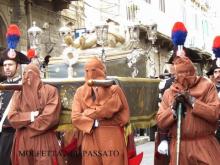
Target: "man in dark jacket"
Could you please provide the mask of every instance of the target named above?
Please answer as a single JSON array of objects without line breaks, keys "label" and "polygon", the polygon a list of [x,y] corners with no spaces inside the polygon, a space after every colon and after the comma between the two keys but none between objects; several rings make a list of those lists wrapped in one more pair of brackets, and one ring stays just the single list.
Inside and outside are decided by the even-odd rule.
[{"label": "man in dark jacket", "polygon": [[[11,164],[11,160],[10,158],[13,141],[15,130],[11,126],[9,122],[8,123],[7,115],[9,111],[9,106],[11,98],[13,94],[13,91],[0,91],[0,162],[2,162],[6,165],[10,165]],[[23,54],[19,52],[15,51],[16,55],[14,58],[10,58],[10,56],[8,56],[10,50],[8,49],[1,54],[0,65],[3,66],[3,70],[6,77],[6,80],[1,83],[4,84],[18,84],[21,79],[21,78],[18,72],[21,64],[29,63],[29,61],[27,57]]]},{"label": "man in dark jacket", "polygon": [[[212,61],[212,65],[211,67],[207,73],[207,74],[211,80],[215,83],[219,98],[220,98],[220,67],[216,65],[216,60],[214,60]],[[220,119],[219,121],[219,126],[216,132],[216,137],[220,143]]]}]

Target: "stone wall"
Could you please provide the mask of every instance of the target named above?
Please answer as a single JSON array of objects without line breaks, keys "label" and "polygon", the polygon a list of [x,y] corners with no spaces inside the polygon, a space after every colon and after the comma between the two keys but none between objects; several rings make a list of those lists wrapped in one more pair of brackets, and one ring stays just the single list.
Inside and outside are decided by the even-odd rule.
[{"label": "stone wall", "polygon": [[[50,10],[52,6],[44,6],[36,5],[33,1],[31,9],[31,13],[32,21],[35,21],[37,26],[41,28],[43,30],[40,48],[41,48],[41,50],[40,55],[43,56],[47,55],[49,51],[53,48],[50,55],[53,56],[58,56],[60,55],[62,51],[61,42],[61,38],[59,37],[59,33],[58,31],[61,26],[68,24],[74,24],[75,22],[74,18],[69,18],[66,16],[61,15],[61,12],[55,12]],[[13,23],[17,24],[20,28],[22,33],[21,35],[20,42],[17,48],[17,50],[23,51],[26,52],[28,47],[27,33],[28,27],[29,29],[28,22],[28,18],[26,5],[25,0],[1,0],[0,3],[0,14],[1,20],[5,23],[0,25],[0,34],[1,32],[0,39],[0,46],[7,46],[5,38],[6,28],[9,24]],[[84,22],[81,23],[84,24]]]}]

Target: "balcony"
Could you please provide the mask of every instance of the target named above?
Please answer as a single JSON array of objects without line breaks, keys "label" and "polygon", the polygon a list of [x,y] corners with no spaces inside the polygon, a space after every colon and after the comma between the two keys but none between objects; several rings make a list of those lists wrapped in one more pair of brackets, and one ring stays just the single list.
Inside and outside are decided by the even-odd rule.
[{"label": "balcony", "polygon": [[57,11],[61,11],[61,10],[69,8],[69,4],[73,1],[79,1],[77,0],[33,0],[33,1],[35,4],[50,8],[52,9],[50,10]]}]

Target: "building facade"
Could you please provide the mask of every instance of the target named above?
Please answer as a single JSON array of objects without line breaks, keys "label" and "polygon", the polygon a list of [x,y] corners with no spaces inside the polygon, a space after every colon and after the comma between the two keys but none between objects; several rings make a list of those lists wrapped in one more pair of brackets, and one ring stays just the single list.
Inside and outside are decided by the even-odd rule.
[{"label": "building facade", "polygon": [[[62,53],[61,39],[59,35],[59,28],[65,25],[69,26],[73,30],[81,26],[84,26],[83,11],[84,13],[83,5],[80,4],[81,1],[68,0],[7,0],[0,0],[0,46],[2,50],[7,47],[5,36],[7,30],[8,24],[14,23],[18,25],[21,30],[21,35],[20,42],[17,49],[26,52],[29,47],[28,35],[27,30],[33,25],[33,21],[35,21],[37,26],[42,29],[42,32],[40,44],[40,55],[44,57],[49,54],[52,56],[58,56]],[[74,15],[68,14],[68,8],[72,9],[78,9],[74,12],[79,15]]]},{"label": "building facade", "polygon": [[[98,1],[94,4],[90,3],[85,6],[90,9],[92,14],[87,13],[88,19],[86,22],[89,21],[91,22],[92,18],[100,19],[98,21],[103,21],[109,18],[115,20],[119,20],[121,25],[128,34],[127,27],[133,25],[143,25],[146,27],[153,24],[157,24],[157,32],[156,51],[150,52],[148,56],[154,59],[156,67],[157,72],[157,76],[165,70],[165,63],[169,57],[173,48],[173,46],[170,38],[171,34],[171,30],[174,23],[178,21],[184,22],[185,25],[188,31],[188,34],[186,39],[185,46],[191,49],[202,56],[202,58],[207,59],[211,58],[212,50],[212,45],[213,39],[216,34],[216,20],[214,16],[215,9],[214,7],[216,3],[208,0],[178,0],[174,1],[170,0],[121,0],[116,5],[115,1],[117,0],[111,2],[107,0],[104,1],[100,0],[95,0]],[[148,47],[149,40],[146,36],[145,45]],[[111,8],[114,13],[119,13],[116,15],[112,15],[109,11]],[[140,37],[143,38],[143,35],[147,35],[142,32]],[[103,4],[98,6],[97,4]]]}]

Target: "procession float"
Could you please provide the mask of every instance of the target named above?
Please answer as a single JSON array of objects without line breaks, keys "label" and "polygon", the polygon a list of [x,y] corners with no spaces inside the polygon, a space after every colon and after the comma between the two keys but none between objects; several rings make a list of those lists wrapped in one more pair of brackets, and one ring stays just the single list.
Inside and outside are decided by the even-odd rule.
[{"label": "procession float", "polygon": [[[141,25],[129,27],[127,31],[129,34],[129,39],[122,35],[112,27],[113,25],[96,26],[95,30],[91,31],[86,30],[80,35],[76,36],[76,32],[74,38],[70,30],[60,30],[63,42],[63,50],[61,55],[53,57],[49,55],[44,56],[43,58],[39,56],[38,49],[36,45],[37,38],[41,31],[35,25],[28,30],[28,32],[31,42],[31,49],[26,53],[33,63],[39,65],[42,71],[42,77],[44,82],[55,86],[58,90],[61,98],[62,108],[59,125],[56,130],[61,136],[65,137],[63,141],[66,143],[65,140],[71,139],[71,133],[74,127],[71,121],[72,101],[75,93],[78,87],[85,83],[84,78],[84,66],[87,60],[95,56],[101,59],[106,66],[107,74],[107,79],[100,84],[106,86],[116,84],[120,85],[124,92],[128,102],[130,110],[130,122],[125,131],[126,135],[131,134],[136,129],[142,128],[144,129],[149,128],[149,132],[150,140],[154,140],[155,127],[156,125],[155,118],[158,108],[158,97],[159,91],[158,86],[161,80],[159,75],[169,68],[165,68],[165,63],[158,63],[155,57],[155,54],[160,54],[155,44],[158,40],[163,40],[163,36],[156,31],[157,25],[147,26]],[[10,90],[20,89],[22,85],[10,86]],[[9,90],[7,86],[0,85],[0,90]],[[202,64],[200,61],[204,59],[195,55],[195,61],[199,59],[198,63]],[[203,65],[198,65],[197,70],[201,74]],[[160,65],[164,68],[162,71],[158,71],[156,65]],[[172,46],[164,44],[168,51],[172,50]],[[101,85],[94,81],[90,84],[97,85]]]},{"label": "procession float", "polygon": [[[63,42],[63,50],[61,54],[62,55],[50,57],[49,54],[42,59],[37,52],[37,38],[41,31],[34,25],[28,31],[32,47],[34,51],[30,51],[27,55],[41,66],[44,79],[43,81],[54,85],[58,88],[62,104],[62,109],[61,118],[58,130],[68,130],[73,128],[70,116],[73,97],[77,88],[84,83],[84,65],[88,59],[95,56],[99,58],[105,63],[107,71],[107,79],[112,80],[121,86],[125,94],[128,101],[131,116],[130,121],[130,129],[149,128],[149,132],[150,140],[154,140],[154,135],[156,123],[155,120],[155,116],[158,109],[158,96],[159,92],[158,85],[161,80],[159,75],[170,70],[166,63],[171,55],[170,52],[173,49],[172,42],[157,31],[157,25],[154,24],[146,26],[141,24],[129,26],[126,30],[124,34],[119,31],[119,24],[110,19],[104,25],[97,26],[91,30],[84,28],[75,30],[73,35],[72,31],[66,27],[60,28],[59,33]],[[202,74],[202,70],[204,66],[204,57],[192,50],[189,50],[192,55],[199,74]],[[162,55],[167,58],[162,60]],[[157,56],[161,59],[156,58]]]},{"label": "procession float", "polygon": [[[107,79],[112,80],[115,84],[119,84],[122,88],[128,101],[131,115],[130,121],[131,125],[131,129],[142,128],[149,128],[155,126],[155,116],[158,109],[158,85],[160,81],[158,78],[147,76],[147,74],[154,74],[155,69],[152,63],[146,53],[151,51],[152,47],[147,50],[142,50],[132,47],[130,42],[126,42],[124,37],[116,33],[109,31],[100,39],[93,34],[95,33],[85,34],[74,40],[67,34],[64,39],[66,45],[61,56],[59,57],[51,57],[45,71],[45,82],[53,84],[59,89],[62,105],[62,111],[60,124],[58,129],[61,130],[71,129],[72,127],[70,116],[73,97],[77,88],[84,83],[84,63],[90,58],[96,56],[103,60],[106,66],[107,72]],[[106,26],[99,26],[101,32],[105,31]],[[152,65],[150,71],[149,71],[147,64]]]}]

